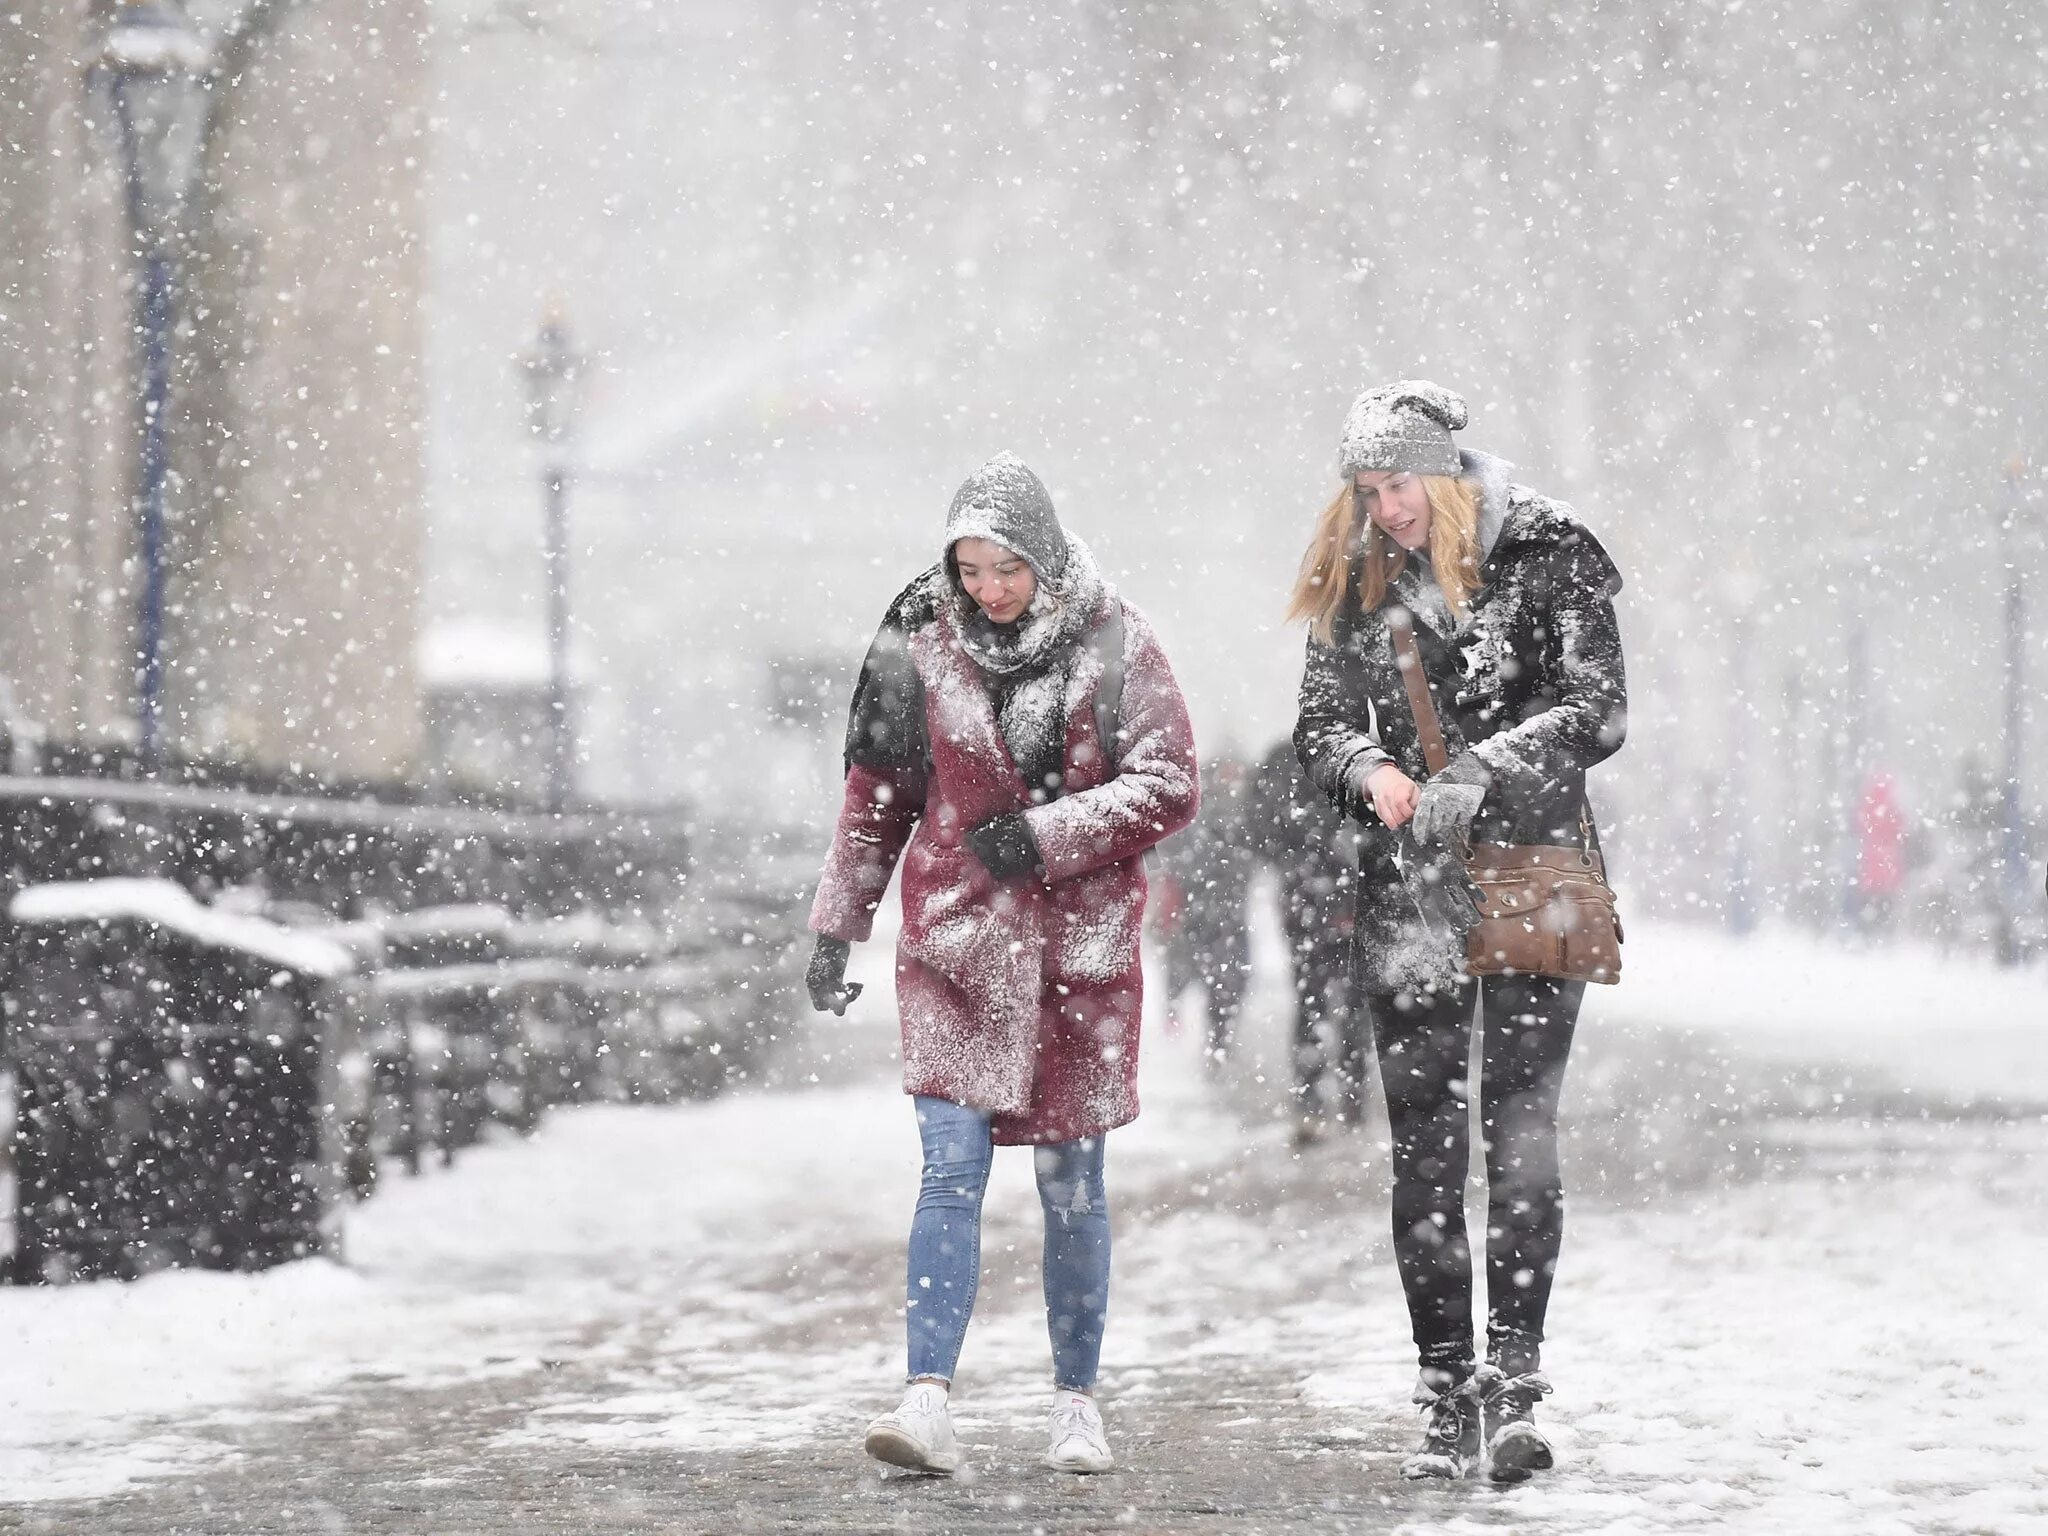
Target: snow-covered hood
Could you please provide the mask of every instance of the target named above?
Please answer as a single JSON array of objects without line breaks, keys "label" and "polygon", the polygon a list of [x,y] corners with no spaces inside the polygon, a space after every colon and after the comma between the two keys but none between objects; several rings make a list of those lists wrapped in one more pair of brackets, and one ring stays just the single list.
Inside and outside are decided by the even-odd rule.
[{"label": "snow-covered hood", "polygon": [[1467,453],[1464,457],[1473,464],[1468,472],[1480,480],[1482,491],[1481,532],[1482,561],[1523,548],[1573,548],[1579,550],[1584,578],[1598,584],[1604,596],[1613,597],[1623,586],[1621,574],[1599,539],[1570,506],[1506,479],[1512,465],[1488,455]]},{"label": "snow-covered hood", "polygon": [[957,490],[947,513],[944,536],[944,563],[950,576],[957,578],[953,560],[953,546],[963,538],[983,538],[1016,552],[1030,563],[1040,583],[1058,588],[1066,571],[1070,544],[1044,483],[1014,453],[1001,452],[984,463]]}]

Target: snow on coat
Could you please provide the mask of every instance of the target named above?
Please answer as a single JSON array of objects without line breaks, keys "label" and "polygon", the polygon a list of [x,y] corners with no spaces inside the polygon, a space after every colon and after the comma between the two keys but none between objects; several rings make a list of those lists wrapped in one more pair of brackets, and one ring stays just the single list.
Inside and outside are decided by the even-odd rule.
[{"label": "snow on coat", "polygon": [[[845,798],[811,913],[812,931],[852,941],[865,941],[892,873],[901,860],[903,919],[896,969],[906,1090],[990,1112],[998,1143],[1046,1143],[1097,1135],[1134,1119],[1142,987],[1139,940],[1147,889],[1141,854],[1192,820],[1199,803],[1194,750],[1185,704],[1152,629],[1137,610],[1123,603],[1125,674],[1113,767],[1098,735],[1094,707],[1105,665],[1091,647],[1079,644],[1065,674],[1063,767],[1056,799],[1032,795],[1006,746],[983,674],[962,644],[962,608],[935,567],[893,603],[863,672],[850,728]],[[1041,855],[1042,871],[997,884],[963,842],[964,833],[992,816],[1023,814]],[[1091,633],[1121,600],[1104,588]]]},{"label": "snow on coat", "polygon": [[[1465,622],[1446,635],[1417,613],[1415,636],[1451,757],[1469,749],[1493,777],[1471,834],[1474,842],[1578,844],[1588,768],[1616,752],[1626,733],[1626,685],[1621,643],[1612,598],[1622,581],[1609,555],[1571,508],[1493,473],[1481,473],[1483,499],[1504,503]],[[1362,824],[1357,922],[1359,973],[1371,991],[1395,991],[1462,975],[1462,948],[1421,922],[1402,866],[1414,845],[1386,829],[1351,779],[1352,765],[1381,750],[1418,783],[1429,777],[1387,623],[1387,606],[1361,613],[1355,568],[1350,598],[1338,616],[1331,646],[1309,638],[1294,740],[1302,763],[1322,792]],[[1467,467],[1491,471],[1499,462],[1467,454]]]}]

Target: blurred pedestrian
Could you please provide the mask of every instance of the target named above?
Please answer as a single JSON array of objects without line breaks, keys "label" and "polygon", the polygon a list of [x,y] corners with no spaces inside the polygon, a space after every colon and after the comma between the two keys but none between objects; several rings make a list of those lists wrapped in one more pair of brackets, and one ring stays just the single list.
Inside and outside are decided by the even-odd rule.
[{"label": "blurred pedestrian", "polygon": [[[1354,963],[1372,1025],[1393,1143],[1393,1240],[1421,1366],[1415,1397],[1426,1419],[1421,1449],[1402,1468],[1408,1477],[1459,1477],[1484,1459],[1494,1480],[1515,1481],[1552,1464],[1552,1450],[1533,1422],[1533,1406],[1552,1389],[1538,1358],[1563,1221],[1555,1112],[1584,983],[1531,974],[1470,976],[1464,967],[1465,936],[1478,918],[1473,890],[1455,851],[1468,841],[1598,847],[1585,792],[1586,770],[1618,749],[1625,731],[1625,679],[1613,598],[1621,578],[1601,544],[1570,508],[1510,481],[1506,462],[1457,447],[1451,434],[1466,425],[1465,401],[1437,385],[1416,381],[1365,391],[1348,413],[1338,460],[1346,485],[1320,516],[1293,593],[1289,616],[1310,624],[1295,744],[1310,777],[1368,831],[1361,848]],[[1474,1006],[1480,1013],[1479,1091],[1488,1190],[1486,1362],[1476,1363],[1465,1203]],[[1450,753],[1447,767],[1426,777],[1424,747],[1394,645],[1394,620],[1411,623],[1425,685]]]},{"label": "blurred pedestrian", "polygon": [[900,858],[903,922],[895,961],[906,1092],[913,1097],[924,1157],[907,1270],[908,1387],[898,1408],[869,1425],[865,1449],[879,1460],[925,1472],[951,1473],[960,1460],[947,1400],[979,1283],[981,1209],[994,1145],[1032,1144],[1045,1221],[1044,1284],[1054,1369],[1048,1465],[1072,1472],[1106,1471],[1113,1461],[1093,1395],[1108,1298],[1111,1241],[1104,1168],[1106,1133],[1136,1117],[1145,850],[1195,816],[1199,786],[1185,705],[1150,625],[1107,584],[1082,541],[1064,531],[1043,483],[1006,453],[982,465],[952,499],[941,558],[892,603],[865,660],[849,716],[844,801],[809,919],[817,938],[807,980],[814,1007],[841,1015],[861,988],[844,980],[850,943],[863,940]]},{"label": "blurred pedestrian", "polygon": [[1865,785],[1858,813],[1857,925],[1864,933],[1879,934],[1890,932],[1907,875],[1907,820],[1892,775],[1880,770],[1873,773]]},{"label": "blurred pedestrian", "polygon": [[1248,774],[1242,762],[1227,756],[1212,760],[1203,770],[1201,813],[1193,824],[1163,843],[1158,857],[1175,895],[1163,912],[1166,1005],[1171,1014],[1189,987],[1200,988],[1206,1019],[1206,1057],[1212,1066],[1220,1065],[1230,1053],[1251,977],[1247,897],[1257,858],[1248,818]]},{"label": "blurred pedestrian", "polygon": [[[1368,1052],[1364,1012],[1351,1004],[1349,971],[1357,847],[1357,830],[1306,777],[1291,740],[1282,739],[1265,756],[1254,778],[1250,818],[1259,855],[1274,871],[1294,995],[1292,1042],[1294,1141],[1297,1148],[1315,1141],[1332,1109],[1340,1123],[1358,1125],[1363,1119]],[[1325,1086],[1334,1068],[1335,1104],[1326,1101]]]}]

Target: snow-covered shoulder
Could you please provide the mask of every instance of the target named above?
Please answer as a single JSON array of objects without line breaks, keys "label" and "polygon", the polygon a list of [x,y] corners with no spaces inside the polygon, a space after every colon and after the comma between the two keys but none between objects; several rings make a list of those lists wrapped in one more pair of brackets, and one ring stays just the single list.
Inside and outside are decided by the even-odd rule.
[{"label": "snow-covered shoulder", "polygon": [[1595,531],[1572,505],[1518,483],[1509,486],[1507,514],[1493,555],[1500,559],[1515,551],[1524,553],[1553,551],[1571,558],[1574,568],[1601,587],[1603,596],[1612,597],[1622,586],[1622,574]]},{"label": "snow-covered shoulder", "polygon": [[1024,811],[1047,875],[1057,881],[1138,855],[1193,820],[1199,805],[1198,773],[1192,731],[1183,697],[1152,625],[1138,608],[1121,599],[1125,622],[1124,683],[1116,776],[1105,783]]}]

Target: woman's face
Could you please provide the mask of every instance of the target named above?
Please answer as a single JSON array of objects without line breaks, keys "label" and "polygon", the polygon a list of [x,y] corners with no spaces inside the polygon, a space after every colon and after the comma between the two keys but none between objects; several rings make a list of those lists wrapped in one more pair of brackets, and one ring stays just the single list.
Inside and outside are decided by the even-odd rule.
[{"label": "woman's face", "polygon": [[1036,576],[1029,562],[1009,548],[988,540],[970,537],[958,540],[953,547],[954,561],[963,587],[992,622],[1012,623],[1022,616],[1036,592]]},{"label": "woman's face", "polygon": [[1427,547],[1431,527],[1432,513],[1421,476],[1404,471],[1363,471],[1355,477],[1356,492],[1368,517],[1405,550],[1416,551]]}]

